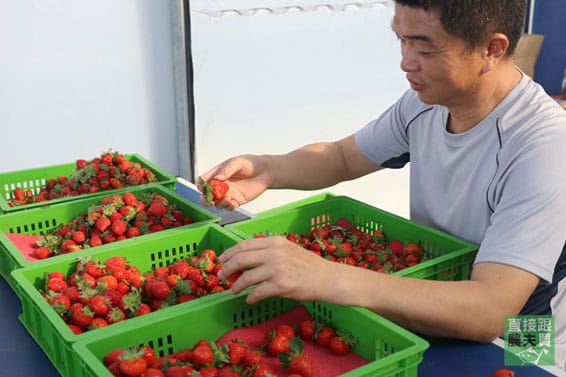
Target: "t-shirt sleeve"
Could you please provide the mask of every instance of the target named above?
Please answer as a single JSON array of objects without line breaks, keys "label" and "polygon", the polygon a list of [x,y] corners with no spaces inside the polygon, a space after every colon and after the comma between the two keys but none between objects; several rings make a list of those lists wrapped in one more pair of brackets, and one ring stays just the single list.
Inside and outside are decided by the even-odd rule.
[{"label": "t-shirt sleeve", "polygon": [[399,100],[390,107],[379,117],[360,129],[355,134],[355,140],[358,147],[363,154],[370,160],[381,166],[388,168],[401,168],[410,160],[409,145],[409,141],[407,133],[407,128],[414,110],[422,105],[413,91],[407,91]]}]

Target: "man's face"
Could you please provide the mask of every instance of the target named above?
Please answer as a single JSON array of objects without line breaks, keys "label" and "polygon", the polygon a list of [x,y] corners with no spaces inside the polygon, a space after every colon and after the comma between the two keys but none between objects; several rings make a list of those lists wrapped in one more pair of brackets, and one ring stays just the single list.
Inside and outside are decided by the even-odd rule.
[{"label": "man's face", "polygon": [[438,11],[426,12],[422,9],[408,7],[397,4],[392,25],[393,30],[400,40],[402,53],[401,69],[405,72],[411,88],[417,92],[420,99],[424,102],[430,104],[440,104],[448,107],[456,105],[465,105],[468,100],[477,87],[483,62],[479,52],[467,52],[463,40],[450,35],[445,31],[440,22]]}]

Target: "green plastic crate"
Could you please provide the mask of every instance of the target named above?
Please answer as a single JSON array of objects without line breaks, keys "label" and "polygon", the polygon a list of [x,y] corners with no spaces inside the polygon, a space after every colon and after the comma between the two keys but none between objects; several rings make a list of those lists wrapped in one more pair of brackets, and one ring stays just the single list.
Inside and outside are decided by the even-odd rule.
[{"label": "green plastic crate", "polygon": [[[67,273],[74,270],[76,262],[76,252],[60,256],[56,259],[39,261],[33,265],[13,271],[12,275],[17,284],[22,307],[22,313],[19,318],[30,334],[41,347],[58,371],[64,376],[75,377],[80,369],[77,363],[77,356],[71,346],[77,341],[87,339],[98,334],[110,335],[119,332],[121,328],[140,328],[177,307],[192,307],[208,301],[213,301],[220,297],[233,295],[228,291],[220,292],[166,308],[135,318],[77,335],[71,332],[65,323],[42,296],[39,290],[44,282],[46,273],[57,271]],[[193,228],[176,228],[169,232],[156,233],[145,238],[132,239],[132,243],[120,245],[116,243],[98,251],[94,248],[86,254],[103,261],[113,256],[125,256],[130,264],[135,265],[143,273],[160,266],[166,266],[181,258],[194,255],[200,255],[204,249],[211,248],[220,254],[227,248],[237,243],[241,239],[216,224],[212,223],[204,226]]]},{"label": "green plastic crate", "polygon": [[189,310],[170,312],[152,321],[142,324],[125,326],[108,336],[100,336],[73,344],[76,357],[80,359],[79,368],[73,376],[84,377],[112,377],[101,361],[105,354],[115,349],[149,345],[153,347],[157,355],[161,356],[192,347],[199,339],[216,340],[233,329],[256,324],[275,317],[303,304],[315,320],[327,323],[340,330],[350,332],[359,340],[353,350],[369,362],[365,365],[342,375],[350,377],[384,377],[391,376],[402,377],[417,376],[417,366],[422,360],[422,355],[429,345],[427,341],[366,309],[348,306],[341,306],[319,302],[300,302],[275,296],[250,306],[245,301],[245,293],[194,307]]},{"label": "green plastic crate", "polygon": [[[65,197],[44,202],[34,203],[12,207],[8,206],[8,201],[13,198],[13,192],[16,188],[20,187],[25,190],[30,189],[36,194],[45,187],[49,179],[61,176],[68,176],[75,170],[76,166],[75,162],[71,163],[49,166],[17,171],[8,172],[0,174],[0,214],[12,213],[35,208],[76,200],[81,198],[113,194],[117,190],[100,191],[96,193]],[[173,175],[165,171],[141,156],[137,154],[126,154],[125,156],[129,161],[140,163],[142,167],[152,170],[158,180],[157,183],[173,190],[175,189],[176,179]]]},{"label": "green plastic crate", "polygon": [[[183,226],[183,228],[199,226],[209,222],[220,222],[220,217],[190,201],[170,189],[157,184],[120,189],[103,196],[96,196],[25,211],[21,211],[0,216],[0,273],[12,288],[14,288],[14,282],[10,274],[12,270],[38,263],[38,261],[28,261],[17,247],[6,237],[5,233],[36,235],[44,234],[74,219],[80,214],[87,213],[89,205],[99,203],[102,198],[115,194],[121,194],[127,191],[137,194],[144,192],[155,192],[161,194],[173,205],[194,221],[192,224]],[[145,239],[151,235],[144,235],[137,237],[116,242],[125,246],[132,242]],[[92,249],[105,248],[113,244],[105,244]],[[79,256],[86,251],[77,251]],[[169,232],[171,229],[158,232]],[[60,258],[55,256],[48,259]]]},{"label": "green plastic crate", "polygon": [[243,221],[238,223],[226,225],[225,228],[246,239],[250,239],[258,235],[282,235],[290,233],[306,234],[314,228],[327,224],[332,224],[342,217],[349,221],[361,230],[370,233],[376,230],[382,230],[388,239],[396,239],[405,243],[417,243],[424,249],[427,259],[419,264],[394,273],[394,275],[437,280],[464,280],[469,278],[472,264],[477,249],[477,245],[437,230],[416,223],[391,213],[384,211],[362,202],[345,196],[337,197],[301,206],[293,209]]},{"label": "green plastic crate", "polygon": [[306,205],[316,203],[330,199],[334,198],[338,195],[328,192],[324,192],[319,194],[300,199],[292,202],[263,211],[259,212],[254,215],[257,217],[262,217],[271,215],[300,207]]}]

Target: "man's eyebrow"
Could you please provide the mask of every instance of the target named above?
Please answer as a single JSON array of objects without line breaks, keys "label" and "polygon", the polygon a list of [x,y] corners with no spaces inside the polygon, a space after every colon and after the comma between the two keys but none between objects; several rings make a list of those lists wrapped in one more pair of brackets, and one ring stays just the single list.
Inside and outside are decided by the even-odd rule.
[{"label": "man's eyebrow", "polygon": [[425,35],[417,35],[419,34],[413,35],[399,35],[399,34],[395,29],[393,22],[391,24],[391,28],[392,30],[396,35],[398,37],[405,40],[414,40],[421,41],[429,43],[433,42],[432,41],[430,37]]}]

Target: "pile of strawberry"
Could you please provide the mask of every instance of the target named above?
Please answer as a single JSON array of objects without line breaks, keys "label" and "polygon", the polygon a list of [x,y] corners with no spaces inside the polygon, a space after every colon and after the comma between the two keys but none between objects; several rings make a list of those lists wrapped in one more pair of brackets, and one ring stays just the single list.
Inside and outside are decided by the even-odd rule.
[{"label": "pile of strawberry", "polygon": [[103,198],[98,204],[90,206],[86,214],[80,214],[73,220],[57,229],[39,237],[36,242],[35,257],[39,259],[44,259],[56,255],[80,250],[160,231],[192,223],[192,219],[186,216],[162,195],[156,192],[148,191],[136,194],[129,192],[118,194]]},{"label": "pile of strawberry", "polygon": [[76,159],[75,168],[69,176],[61,176],[48,179],[46,186],[36,193],[29,189],[16,188],[12,194],[12,199],[7,203],[11,207],[61,198],[71,196],[75,196],[107,190],[159,182],[153,171],[127,159],[122,153],[109,151],[88,161],[84,159]]},{"label": "pile of strawberry", "polygon": [[44,286],[41,290],[43,296],[75,334],[103,327],[164,308],[211,294],[229,289],[237,276],[226,280],[219,280],[216,275],[222,266],[216,259],[216,251],[207,248],[200,256],[177,260],[167,267],[158,267],[142,274],[137,267],[128,263],[124,256],[116,256],[109,258],[102,263],[91,257],[79,258],[74,269],[66,276],[61,270],[47,273]]},{"label": "pile of strawberry", "polygon": [[[212,341],[200,340],[192,347],[169,355],[158,357],[150,346],[143,346],[126,349],[116,349],[104,355],[102,361],[114,377],[174,377],[181,376],[224,377],[264,377],[277,375],[266,361],[269,357],[277,357],[288,377],[314,377],[313,363],[312,358],[303,352],[303,346],[305,341],[314,342],[322,347],[329,347],[334,352],[330,344],[339,342],[346,345],[339,348],[335,355],[341,355],[350,352],[350,343],[342,338],[337,331],[331,327],[315,323],[310,319],[305,321],[298,327],[294,324],[280,325],[266,334],[267,340],[263,347],[256,349],[252,348],[241,339],[234,339],[226,344],[219,344]],[[348,339],[355,339],[349,334]],[[305,333],[303,329],[309,329]]]},{"label": "pile of strawberry", "polygon": [[344,218],[340,218],[337,222],[313,228],[308,234],[288,233],[287,239],[298,244],[322,257],[334,261],[386,273],[392,273],[415,265],[422,262],[425,256],[424,250],[416,243],[404,243],[395,239],[387,240],[382,230],[376,230],[371,234],[364,232],[356,227]]}]

